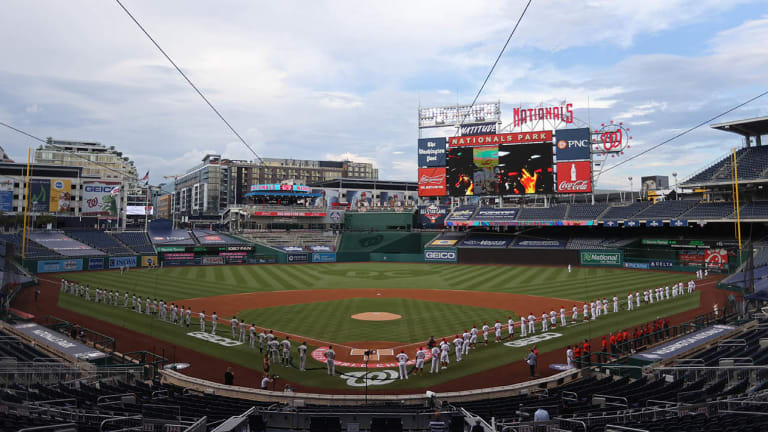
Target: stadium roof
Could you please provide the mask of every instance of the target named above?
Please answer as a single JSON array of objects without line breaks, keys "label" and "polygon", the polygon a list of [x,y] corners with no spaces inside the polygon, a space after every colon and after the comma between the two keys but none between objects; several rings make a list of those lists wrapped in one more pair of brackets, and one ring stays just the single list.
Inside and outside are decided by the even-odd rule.
[{"label": "stadium roof", "polygon": [[768,116],[754,118],[714,124],[710,125],[711,128],[734,133],[744,136],[755,136],[768,135]]}]

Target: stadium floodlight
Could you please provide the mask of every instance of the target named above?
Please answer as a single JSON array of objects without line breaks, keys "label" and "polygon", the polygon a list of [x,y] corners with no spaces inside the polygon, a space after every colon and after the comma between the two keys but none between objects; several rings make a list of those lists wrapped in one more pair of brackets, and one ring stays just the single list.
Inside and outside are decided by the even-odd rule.
[{"label": "stadium floodlight", "polygon": [[472,105],[459,105],[443,107],[429,108],[419,108],[419,128],[440,127],[454,125],[494,122],[500,122],[500,102],[494,102],[490,103],[479,103]]}]

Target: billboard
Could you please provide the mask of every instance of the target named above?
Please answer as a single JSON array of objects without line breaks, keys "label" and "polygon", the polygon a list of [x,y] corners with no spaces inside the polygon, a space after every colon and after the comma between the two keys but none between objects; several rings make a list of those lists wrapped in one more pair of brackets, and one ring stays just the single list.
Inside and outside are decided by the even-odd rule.
[{"label": "billboard", "polygon": [[119,216],[120,201],[120,193],[112,197],[111,191],[119,186],[120,182],[103,182],[89,181],[84,182],[82,204],[81,214],[84,216],[97,216],[105,218],[116,218]]},{"label": "billboard", "polygon": [[156,256],[142,256],[141,259],[141,266],[144,267],[150,267],[154,266],[158,264],[158,257]]},{"label": "billboard", "polygon": [[441,138],[423,138],[418,140],[418,167],[441,167],[445,166],[446,150],[447,140],[443,137]]},{"label": "billboard", "polygon": [[136,256],[128,256],[124,257],[109,257],[109,268],[112,269],[123,267],[137,267],[137,260]]},{"label": "billboard", "polygon": [[88,269],[91,270],[99,270],[104,269],[104,259],[102,258],[90,258],[88,261]]},{"label": "billboard", "polygon": [[443,228],[444,224],[445,218],[449,211],[449,207],[445,206],[433,204],[429,206],[419,206],[419,223],[424,228]]},{"label": "billboard", "polygon": [[71,180],[65,179],[52,179],[50,182],[50,195],[49,212],[69,212],[71,204]]},{"label": "billboard", "polygon": [[508,237],[504,237],[489,235],[471,235],[463,240],[460,245],[461,247],[484,248],[507,248],[512,242],[514,238]]},{"label": "billboard", "polygon": [[441,262],[456,263],[458,260],[457,255],[457,250],[453,248],[443,248],[439,249],[424,249],[424,258],[425,262]]},{"label": "billboard", "polygon": [[50,180],[46,179],[31,179],[29,182],[29,201],[30,211],[35,212],[49,212],[50,204]]},{"label": "billboard", "polygon": [[153,207],[151,206],[127,206],[126,210],[126,214],[129,215],[151,215],[153,212]]},{"label": "billboard", "polygon": [[591,133],[589,128],[580,128],[576,129],[563,129],[555,131],[556,155],[557,162],[565,161],[582,160],[588,160],[591,156]]},{"label": "billboard", "polygon": [[13,211],[13,199],[14,181],[11,179],[5,179],[0,182],[0,212],[8,212]]},{"label": "billboard", "polygon": [[309,258],[307,253],[291,253],[287,254],[287,262],[290,263],[305,263],[309,262]]},{"label": "billboard", "polygon": [[530,132],[517,132],[500,134],[472,136],[466,137],[451,137],[449,140],[449,148],[461,147],[470,146],[468,147],[479,146],[497,146],[505,144],[517,144],[543,142],[547,142],[551,143],[553,136],[552,131],[534,131]]},{"label": "billboard", "polygon": [[329,263],[336,262],[336,253],[313,253],[312,256],[312,262],[315,263]]},{"label": "billboard", "polygon": [[418,191],[419,196],[442,196],[446,195],[446,168],[419,168],[418,173],[419,182]]},{"label": "billboard", "polygon": [[592,191],[592,184],[591,161],[574,161],[570,162],[557,162],[557,193],[587,193]]},{"label": "billboard", "polygon": [[582,250],[580,253],[580,265],[599,266],[605,266],[622,267],[624,262],[623,250]]},{"label": "billboard", "polygon": [[462,136],[470,136],[487,135],[496,134],[497,130],[497,122],[485,122],[487,123],[482,123],[467,125],[461,125],[459,133]]},{"label": "billboard", "polygon": [[309,193],[311,189],[307,186],[303,185],[281,184],[255,184],[250,186],[251,192],[260,191],[273,191],[296,192]]},{"label": "billboard", "polygon": [[514,208],[480,208],[474,218],[474,220],[483,221],[507,221],[512,220],[517,216],[518,209]]},{"label": "billboard", "polygon": [[490,103],[475,103],[471,105],[455,105],[446,107],[424,108],[419,108],[419,128],[441,127],[452,126],[458,124],[471,124],[492,122],[496,122],[500,121],[500,102],[494,102]]},{"label": "billboard", "polygon": [[76,271],[83,270],[83,259],[69,259],[67,260],[42,260],[37,262],[37,273],[53,272]]}]

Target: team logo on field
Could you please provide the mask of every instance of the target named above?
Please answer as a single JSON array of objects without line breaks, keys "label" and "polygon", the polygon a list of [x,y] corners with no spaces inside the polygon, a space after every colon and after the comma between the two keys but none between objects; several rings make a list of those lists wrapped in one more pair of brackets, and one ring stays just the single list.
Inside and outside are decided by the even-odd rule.
[{"label": "team logo on field", "polygon": [[515,348],[518,347],[523,347],[529,345],[531,345],[563,336],[560,333],[548,332],[544,333],[504,343],[504,345]]},{"label": "team logo on field", "polygon": [[198,331],[196,332],[187,333],[187,335],[210,342],[221,345],[227,347],[242,345],[244,343],[216,335]]},{"label": "team logo on field", "polygon": [[364,371],[357,371],[347,372],[339,376],[346,381],[346,385],[353,387],[363,387],[367,385],[384,385],[392,383],[399,378],[399,372],[394,370],[385,370],[381,371],[371,371],[367,373]]}]

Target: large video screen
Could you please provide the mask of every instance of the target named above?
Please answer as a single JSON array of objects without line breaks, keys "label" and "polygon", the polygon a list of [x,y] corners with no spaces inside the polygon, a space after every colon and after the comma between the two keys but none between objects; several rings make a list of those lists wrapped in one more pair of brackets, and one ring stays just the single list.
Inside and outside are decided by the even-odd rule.
[{"label": "large video screen", "polygon": [[533,144],[513,144],[497,146],[465,147],[450,148],[448,153],[446,178],[448,194],[452,196],[479,195],[505,195],[548,194],[553,192],[554,184],[552,165],[553,165],[552,143],[535,143]]}]

